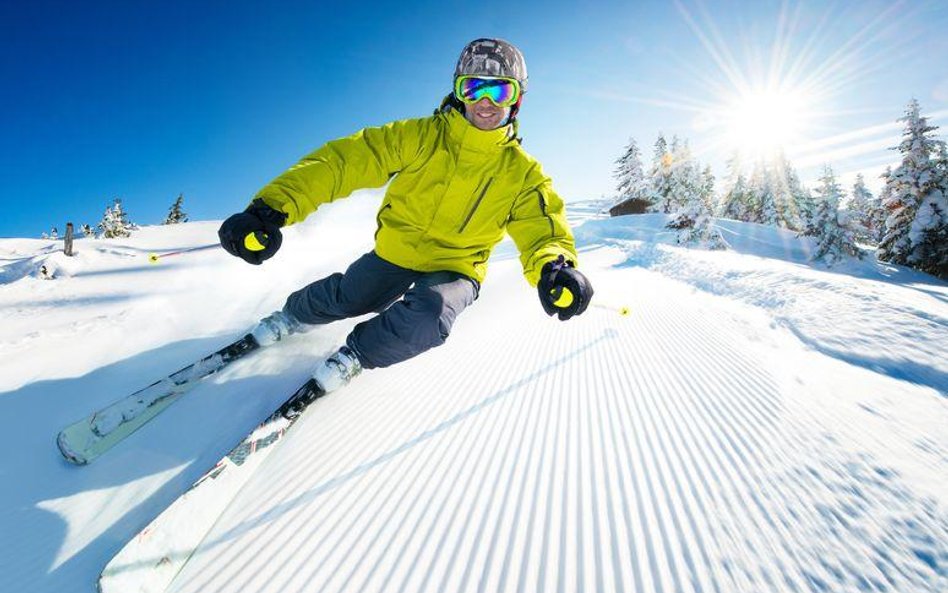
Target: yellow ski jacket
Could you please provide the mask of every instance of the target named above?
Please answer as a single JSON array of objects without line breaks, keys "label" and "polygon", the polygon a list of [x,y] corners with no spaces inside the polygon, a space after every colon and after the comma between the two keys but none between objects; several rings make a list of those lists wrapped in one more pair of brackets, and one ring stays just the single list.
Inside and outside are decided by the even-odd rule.
[{"label": "yellow ski jacket", "polygon": [[468,122],[460,112],[452,109],[424,118],[401,120],[379,127],[366,128],[352,136],[328,142],[265,186],[256,197],[288,216],[287,225],[301,221],[322,204],[347,196],[357,189],[380,187],[391,181],[377,216],[376,255],[399,266],[423,272],[456,271],[482,282],[487,272],[487,261],[493,247],[509,232],[520,252],[524,274],[531,285],[536,286],[542,266],[562,254],[576,265],[578,261],[573,238],[565,216],[564,205],[536,160],[523,151],[510,126],[484,132]]}]

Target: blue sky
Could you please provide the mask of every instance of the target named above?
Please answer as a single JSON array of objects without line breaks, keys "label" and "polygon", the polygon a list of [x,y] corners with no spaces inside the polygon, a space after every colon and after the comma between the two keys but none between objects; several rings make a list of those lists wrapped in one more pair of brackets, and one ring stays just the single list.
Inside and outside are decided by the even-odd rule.
[{"label": "blue sky", "polygon": [[256,190],[306,153],[333,138],[396,119],[429,115],[449,89],[456,55],[468,40],[485,35],[505,38],[520,46],[526,57],[531,82],[520,119],[525,148],[539,159],[566,201],[612,194],[612,163],[633,136],[647,158],[658,132],[688,138],[699,159],[712,165],[719,177],[736,140],[727,133],[739,96],[763,87],[800,97],[790,155],[807,180],[824,163],[832,164],[845,180],[860,170],[873,178],[896,154],[884,149],[899,142],[898,118],[910,98],[916,97],[945,137],[948,116],[948,9],[943,2],[579,2],[375,3],[275,2],[37,2],[5,2],[0,9],[0,115],[0,236],[35,236],[55,225],[97,223],[110,199],[120,196],[136,223],[158,224],[179,192],[192,219],[219,219],[243,208]]}]

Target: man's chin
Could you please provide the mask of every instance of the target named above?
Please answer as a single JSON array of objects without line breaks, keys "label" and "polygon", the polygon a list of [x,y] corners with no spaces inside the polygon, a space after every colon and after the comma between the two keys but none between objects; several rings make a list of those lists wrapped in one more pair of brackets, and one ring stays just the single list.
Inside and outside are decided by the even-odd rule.
[{"label": "man's chin", "polygon": [[483,131],[487,131],[500,128],[504,118],[493,118],[489,119],[479,118],[476,116],[466,118],[473,126]]}]

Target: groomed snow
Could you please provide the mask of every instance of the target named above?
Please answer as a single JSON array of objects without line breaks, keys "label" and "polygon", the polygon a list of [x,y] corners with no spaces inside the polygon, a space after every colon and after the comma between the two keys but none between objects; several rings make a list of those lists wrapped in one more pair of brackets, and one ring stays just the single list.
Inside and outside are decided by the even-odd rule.
[{"label": "groomed snow", "polygon": [[[571,206],[583,267],[596,289],[596,306],[568,324],[546,317],[524,280],[511,242],[498,246],[479,301],[460,318],[447,345],[390,369],[367,371],[346,389],[317,402],[287,436],[219,521],[171,588],[180,592],[447,591],[613,591],[672,592],[871,591],[936,592],[948,587],[948,283],[868,259],[830,268],[808,263],[808,243],[780,230],[729,221],[719,222],[731,251],[713,252],[678,247],[659,214],[600,220],[589,203]],[[283,303],[286,293],[338,269],[371,247],[380,193],[362,192],[289,229],[279,256],[257,268],[213,249],[148,263],[148,255],[214,243],[218,222],[143,228],[128,239],[76,241],[77,257],[65,258],[54,241],[0,239],[0,411],[7,443],[0,453],[0,591],[94,591],[98,573],[113,554],[305,379],[315,360],[341,343],[355,319],[301,334],[214,375],[121,445],[86,468],[62,462],[53,441],[59,428],[223,345]],[[44,263],[54,279],[36,276]]]}]

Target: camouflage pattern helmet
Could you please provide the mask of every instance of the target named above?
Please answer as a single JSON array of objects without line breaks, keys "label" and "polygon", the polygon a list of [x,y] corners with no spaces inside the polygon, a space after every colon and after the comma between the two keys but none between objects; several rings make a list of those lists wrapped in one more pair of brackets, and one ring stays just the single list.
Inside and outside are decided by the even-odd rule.
[{"label": "camouflage pattern helmet", "polygon": [[516,79],[520,84],[522,94],[527,91],[527,71],[524,58],[520,50],[508,42],[500,39],[480,38],[471,42],[463,49],[456,66],[454,78],[465,75],[496,76]]}]

